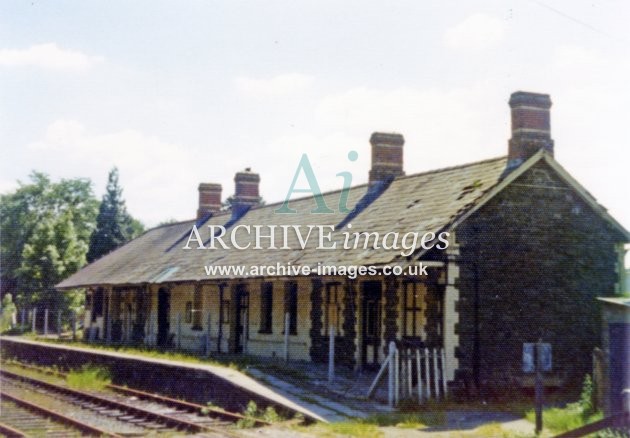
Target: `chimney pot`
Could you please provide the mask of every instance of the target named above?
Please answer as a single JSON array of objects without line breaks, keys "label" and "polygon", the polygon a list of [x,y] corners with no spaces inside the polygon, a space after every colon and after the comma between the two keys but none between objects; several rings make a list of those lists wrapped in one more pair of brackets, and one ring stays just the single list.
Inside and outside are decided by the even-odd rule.
[{"label": "chimney pot", "polygon": [[552,103],[549,95],[529,92],[518,91],[511,94],[509,102],[511,113],[512,135],[509,141],[508,160],[508,168],[517,167],[541,149],[545,150],[553,156],[554,150],[554,143],[551,138],[550,123],[550,108]]},{"label": "chimney pot", "polygon": [[371,136],[370,141],[372,148],[372,166],[369,175],[369,183],[372,184],[378,181],[383,181],[390,177],[397,177],[405,174],[403,168],[403,154],[404,138],[401,134],[395,133],[374,132]]},{"label": "chimney pot", "polygon": [[197,219],[200,219],[208,213],[212,213],[220,211],[221,207],[221,201],[222,187],[220,184],[210,183],[201,183],[198,188],[199,194],[199,206],[197,212]]}]

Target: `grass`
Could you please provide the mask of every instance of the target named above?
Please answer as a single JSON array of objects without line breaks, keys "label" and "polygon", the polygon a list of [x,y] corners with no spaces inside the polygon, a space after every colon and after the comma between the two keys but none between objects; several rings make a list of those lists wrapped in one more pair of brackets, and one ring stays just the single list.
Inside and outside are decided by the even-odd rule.
[{"label": "grass", "polygon": [[346,421],[348,422],[326,423],[318,423],[308,426],[295,426],[294,429],[307,434],[313,434],[322,437],[331,437],[346,436],[355,437],[378,438],[382,437],[383,433],[376,425],[363,423],[356,421]]},{"label": "grass", "polygon": [[402,429],[422,429],[429,426],[435,426],[445,424],[446,417],[444,412],[412,412],[402,413],[395,412],[391,413],[383,413],[375,414],[363,419],[357,419],[332,423],[318,423],[307,426],[297,426],[296,430],[324,437],[342,436],[363,437],[374,438],[383,436],[383,431],[379,428],[384,427],[394,427]]},{"label": "grass", "polygon": [[180,351],[159,350],[154,347],[144,346],[102,345],[94,343],[89,343],[81,341],[71,341],[54,339],[38,338],[36,340],[43,342],[68,345],[96,350],[109,351],[131,354],[153,359],[164,359],[190,363],[205,364],[227,367],[233,369],[246,373],[248,367],[257,363],[253,358],[246,356],[232,356],[226,355],[220,358],[205,358],[200,356],[196,353],[191,353]]},{"label": "grass", "polygon": [[[544,409],[543,414],[543,427],[556,433],[560,433],[568,431],[599,420],[603,417],[601,411],[587,416],[584,416],[582,411],[573,404],[571,404],[564,408],[553,407],[553,408]],[[532,409],[525,414],[528,421],[535,422],[535,412]]]},{"label": "grass", "polygon": [[414,428],[422,428],[430,426],[438,426],[446,424],[446,416],[445,411],[422,411],[420,412],[398,412],[373,414],[364,419],[360,420],[362,423],[380,426],[394,426],[407,429]]},{"label": "grass", "polygon": [[69,387],[81,390],[89,390],[102,391],[107,385],[111,384],[111,377],[108,369],[92,365],[84,365],[81,369],[70,371],[67,375],[66,380]]},{"label": "grass", "polygon": [[471,432],[473,436],[483,436],[497,438],[525,438],[534,437],[535,435],[522,434],[504,429],[499,423],[489,423],[479,427],[475,429]]}]

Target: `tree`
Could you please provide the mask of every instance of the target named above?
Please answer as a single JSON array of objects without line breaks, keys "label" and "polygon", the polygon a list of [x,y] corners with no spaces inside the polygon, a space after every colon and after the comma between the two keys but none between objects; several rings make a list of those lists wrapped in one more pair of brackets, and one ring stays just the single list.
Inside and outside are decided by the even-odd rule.
[{"label": "tree", "polygon": [[[231,195],[222,202],[221,207],[221,211],[227,211],[231,209],[233,207],[236,197],[235,195]],[[260,196],[259,201],[256,205],[258,206],[262,206],[266,205],[266,201],[261,197]]]},{"label": "tree", "polygon": [[[32,172],[29,183],[18,182],[19,186],[13,193],[0,196],[0,228],[2,235],[0,246],[0,275],[2,287],[2,294],[11,293],[19,306],[34,304],[41,294],[51,293],[54,284],[56,276],[44,275],[44,281],[36,282],[29,276],[33,274],[42,275],[47,271],[46,265],[52,266],[59,264],[63,267],[64,277],[79,269],[84,260],[87,242],[95,226],[98,202],[93,193],[91,181],[87,179],[64,179],[53,183],[45,173]],[[71,262],[65,259],[66,255],[75,259]],[[60,238],[54,239],[56,231],[60,233]],[[28,262],[24,262],[24,255],[28,256]],[[44,246],[45,236],[49,242]],[[29,263],[34,265],[31,270]]]},{"label": "tree", "polygon": [[60,310],[77,307],[81,294],[80,290],[61,293],[55,290],[55,285],[65,278],[79,269],[85,264],[86,258],[87,245],[85,241],[79,239],[73,223],[71,210],[59,216],[50,215],[42,219],[36,226],[29,240],[24,247],[22,255],[22,264],[19,270],[20,282],[20,289],[30,297],[30,301],[46,308]]},{"label": "tree", "polygon": [[129,215],[126,209],[125,202],[122,198],[122,189],[119,185],[118,170],[114,167],[109,173],[106,191],[101,203],[96,221],[96,227],[90,238],[89,249],[87,255],[87,261],[91,262],[99,258],[139,235],[144,231],[144,227],[140,222]]}]

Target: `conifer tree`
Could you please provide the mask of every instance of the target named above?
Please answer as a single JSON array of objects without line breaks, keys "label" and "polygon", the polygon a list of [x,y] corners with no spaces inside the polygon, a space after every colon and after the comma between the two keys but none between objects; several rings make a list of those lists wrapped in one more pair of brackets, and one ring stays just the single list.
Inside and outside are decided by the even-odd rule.
[{"label": "conifer tree", "polygon": [[130,216],[126,209],[125,202],[122,197],[122,189],[119,185],[118,168],[113,168],[109,174],[106,190],[99,208],[99,212],[96,221],[96,227],[91,236],[89,248],[87,255],[87,261],[91,262],[112,251],[121,245],[140,234],[143,230],[142,224]]}]

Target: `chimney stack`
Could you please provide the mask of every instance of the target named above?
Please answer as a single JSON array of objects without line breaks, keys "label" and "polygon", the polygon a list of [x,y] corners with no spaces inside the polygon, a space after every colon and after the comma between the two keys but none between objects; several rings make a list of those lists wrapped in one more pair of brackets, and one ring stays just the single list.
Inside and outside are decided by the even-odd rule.
[{"label": "chimney stack", "polygon": [[258,205],[261,199],[259,195],[259,188],[260,178],[259,174],[252,172],[251,168],[247,168],[243,171],[237,172],[234,178],[235,184],[235,192],[233,204],[233,209],[240,209],[253,206]]},{"label": "chimney stack", "polygon": [[509,102],[511,113],[512,136],[509,141],[508,162],[508,169],[517,167],[541,149],[545,150],[553,156],[554,143],[551,138],[550,127],[550,108],[552,104],[549,94],[542,94],[520,91],[512,93]]},{"label": "chimney stack", "polygon": [[372,148],[372,166],[369,175],[369,181],[370,185],[376,182],[385,180],[391,177],[397,177],[405,174],[403,168],[403,151],[404,139],[402,135],[397,133],[388,133],[374,132],[371,136],[370,141]]},{"label": "chimney stack", "polygon": [[208,213],[214,213],[220,211],[221,207],[221,199],[222,187],[220,184],[210,183],[201,183],[198,188],[199,194],[199,206],[197,212],[197,217],[198,221]]}]

